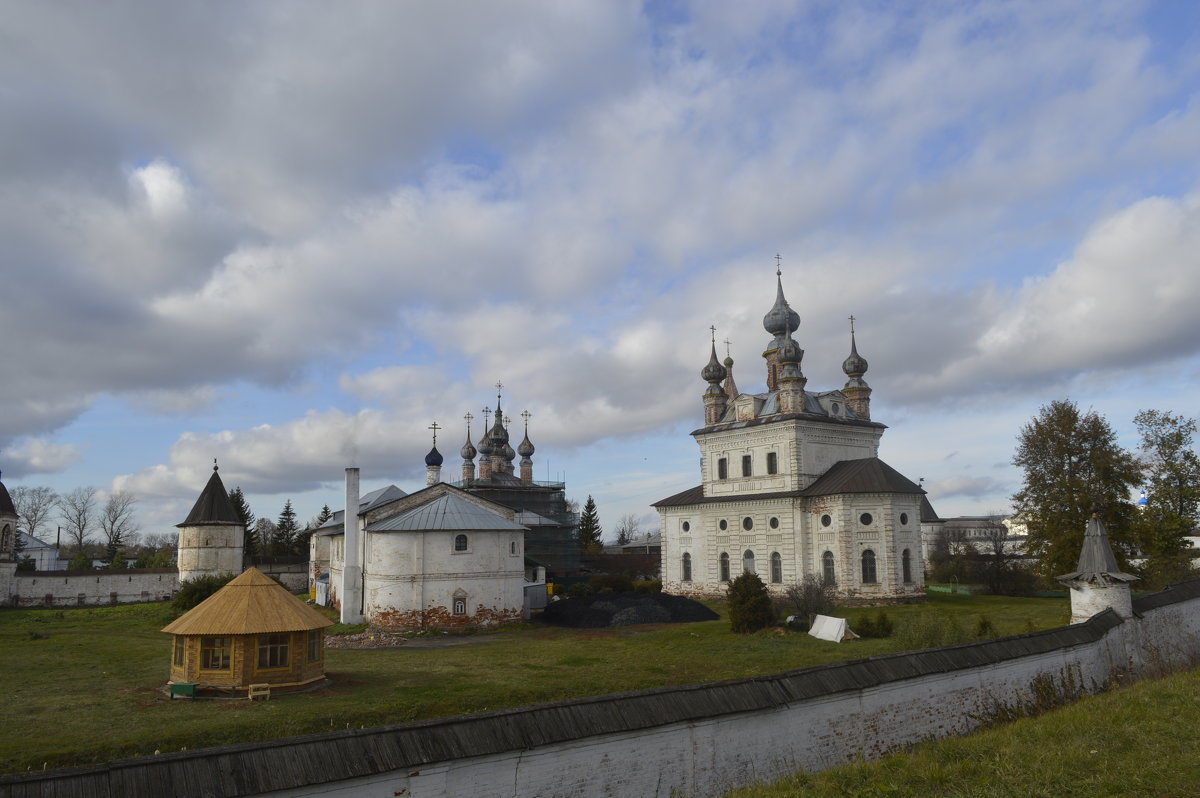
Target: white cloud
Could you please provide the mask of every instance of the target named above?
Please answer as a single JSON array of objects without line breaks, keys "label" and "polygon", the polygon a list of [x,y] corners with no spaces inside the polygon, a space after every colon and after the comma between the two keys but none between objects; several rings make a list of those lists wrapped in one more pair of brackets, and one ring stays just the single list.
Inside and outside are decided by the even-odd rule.
[{"label": "white cloud", "polygon": [[30,437],[6,448],[3,452],[4,471],[12,477],[20,477],[32,474],[49,474],[61,472],[79,459],[81,454],[78,448],[71,444],[61,444],[53,443],[43,438]]}]

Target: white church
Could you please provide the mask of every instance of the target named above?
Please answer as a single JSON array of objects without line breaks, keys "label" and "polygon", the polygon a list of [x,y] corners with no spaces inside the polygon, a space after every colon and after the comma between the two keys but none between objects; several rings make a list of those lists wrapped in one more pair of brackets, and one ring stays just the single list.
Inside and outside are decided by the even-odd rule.
[{"label": "white church", "polygon": [[723,595],[729,581],[744,570],[756,572],[775,594],[812,573],[833,586],[843,602],[880,603],[923,599],[922,512],[933,515],[921,487],[878,458],[879,443],[886,426],[870,418],[871,389],[864,379],[868,362],[858,354],[852,325],[850,351],[842,366],[848,380],[840,390],[810,392],[801,367],[804,352],[793,338],[801,319],[785,300],[781,275],[777,270],[777,297],[762,323],[770,338],[763,354],[766,364],[766,392],[741,393],[734,384],[731,359],[718,360],[713,339],[710,360],[700,374],[709,387],[703,392],[704,425],[692,432],[701,452],[701,483],[655,503],[661,519],[663,591],[686,595]]}]

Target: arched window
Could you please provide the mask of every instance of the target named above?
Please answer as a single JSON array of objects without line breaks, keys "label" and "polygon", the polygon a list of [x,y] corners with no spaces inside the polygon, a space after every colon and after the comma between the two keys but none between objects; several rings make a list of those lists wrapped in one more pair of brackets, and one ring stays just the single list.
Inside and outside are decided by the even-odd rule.
[{"label": "arched window", "polygon": [[458,534],[454,540],[454,551],[459,552],[464,552],[468,550],[468,537],[464,534]]},{"label": "arched window", "polygon": [[782,583],[783,579],[782,572],[782,560],[781,555],[777,552],[771,553],[771,571],[770,575],[772,583]]},{"label": "arched window", "polygon": [[903,581],[906,583],[912,583],[912,574],[910,550],[905,548],[902,553],[902,563]]},{"label": "arched window", "polygon": [[728,553],[722,552],[719,559],[719,581],[724,582],[728,582],[730,578],[730,559]]},{"label": "arched window", "polygon": [[874,552],[868,549],[863,551],[861,559],[862,567],[862,582],[865,584],[877,583],[876,568],[876,557]]},{"label": "arched window", "polygon": [[690,553],[684,553],[682,556],[682,581],[687,582],[692,581],[692,566]]},{"label": "arched window", "polygon": [[836,585],[835,562],[834,556],[831,551],[825,551],[822,556],[823,576],[823,583],[826,585]]},{"label": "arched window", "polygon": [[756,573],[755,566],[755,556],[752,550],[746,550],[743,554],[743,571],[749,573]]}]

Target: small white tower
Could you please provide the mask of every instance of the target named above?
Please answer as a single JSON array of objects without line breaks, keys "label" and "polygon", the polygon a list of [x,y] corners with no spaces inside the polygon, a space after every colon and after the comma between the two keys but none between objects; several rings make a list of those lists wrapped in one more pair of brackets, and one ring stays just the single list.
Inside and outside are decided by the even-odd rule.
[{"label": "small white tower", "polygon": [[1133,614],[1129,583],[1139,578],[1119,571],[1103,524],[1094,512],[1089,521],[1076,571],[1056,578],[1071,589],[1072,623],[1080,623],[1109,608],[1113,609],[1123,618],[1130,618]]},{"label": "small white tower", "polygon": [[215,460],[211,477],[185,521],[179,524],[178,564],[180,582],[199,577],[242,573],[245,527],[236,513],[218,474],[218,467]]}]

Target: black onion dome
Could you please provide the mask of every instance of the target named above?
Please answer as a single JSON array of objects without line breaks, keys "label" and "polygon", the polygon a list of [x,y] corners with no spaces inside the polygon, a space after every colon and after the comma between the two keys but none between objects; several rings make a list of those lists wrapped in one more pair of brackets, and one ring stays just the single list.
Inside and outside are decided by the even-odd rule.
[{"label": "black onion dome", "polygon": [[530,457],[535,453],[535,448],[530,441],[527,432],[517,449],[517,452],[521,457],[526,458]]},{"label": "black onion dome", "polygon": [[800,316],[788,304],[784,296],[781,281],[781,277],[777,276],[777,295],[775,303],[764,317],[763,324],[766,331],[775,336],[785,336],[795,332],[800,327]]},{"label": "black onion dome", "polygon": [[852,347],[850,355],[843,363],[843,372],[848,376],[860,376],[866,372],[868,368],[868,362],[857,352],[855,339],[852,333]]},{"label": "black onion dome", "polygon": [[425,464],[428,466],[441,466],[443,463],[443,457],[439,451],[434,446],[425,457]]},{"label": "black onion dome", "polygon": [[701,376],[707,382],[715,384],[724,379],[726,375],[726,370],[718,360],[715,351],[715,342],[712,348],[710,359],[707,365],[702,369]]},{"label": "black onion dome", "polygon": [[9,515],[14,516],[18,515],[13,501],[9,492],[2,482],[0,482],[0,515]]}]

